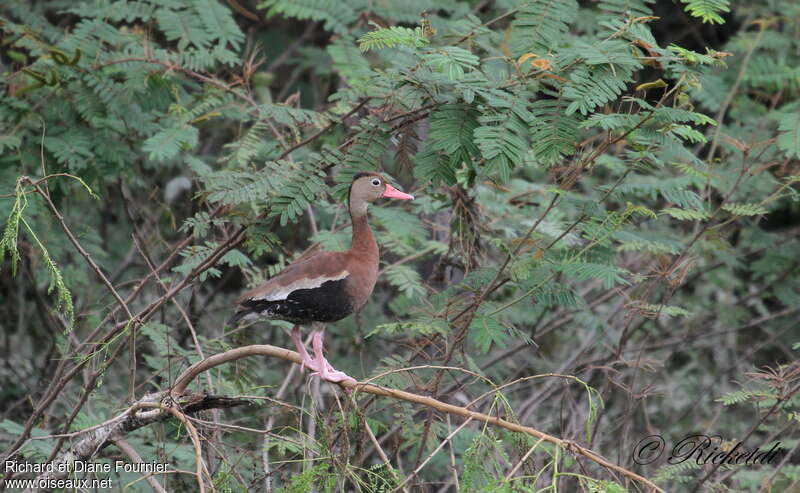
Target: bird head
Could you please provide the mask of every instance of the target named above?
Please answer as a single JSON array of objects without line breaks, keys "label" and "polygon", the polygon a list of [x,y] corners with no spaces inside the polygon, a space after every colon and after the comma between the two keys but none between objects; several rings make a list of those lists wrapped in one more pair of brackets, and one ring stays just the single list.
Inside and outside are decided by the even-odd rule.
[{"label": "bird head", "polygon": [[382,197],[406,200],[413,200],[415,196],[404,193],[391,186],[383,176],[377,173],[358,173],[354,177],[350,187],[350,204],[367,202],[371,203]]}]

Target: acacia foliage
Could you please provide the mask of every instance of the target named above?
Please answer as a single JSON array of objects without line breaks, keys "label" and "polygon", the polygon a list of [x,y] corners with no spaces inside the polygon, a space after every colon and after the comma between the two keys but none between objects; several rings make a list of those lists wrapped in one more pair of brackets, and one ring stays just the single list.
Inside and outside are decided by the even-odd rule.
[{"label": "acacia foliage", "polygon": [[[3,215],[0,328],[4,337],[2,444],[31,433],[46,415],[52,432],[82,429],[111,416],[131,386],[136,394],[170,382],[179,368],[226,347],[252,342],[288,343],[278,330],[223,328],[236,292],[271,275],[315,242],[328,249],[347,249],[349,232],[341,205],[351,176],[361,170],[381,170],[420,197],[412,204],[374,206],[371,216],[382,248],[382,280],[360,320],[344,320],[331,329],[331,360],[359,378],[423,363],[459,367],[481,378],[429,369],[385,374],[379,383],[468,401],[499,385],[543,372],[575,376],[588,387],[548,380],[520,383],[474,404],[585,444],[663,485],[721,482],[737,491],[756,490],[765,480],[780,488],[799,480],[795,465],[706,476],[700,466],[637,465],[625,453],[652,429],[673,438],[718,415],[715,432],[732,439],[754,428],[753,443],[775,440],[797,417],[797,375],[787,363],[797,359],[797,193],[800,153],[800,7],[792,0],[741,2],[684,0],[667,8],[650,0],[481,2],[268,0],[259,3],[179,0],[51,1],[9,5],[2,9],[2,93],[0,103],[0,189]],[[377,491],[397,486],[459,424],[388,400],[339,409],[330,397],[312,406],[300,387],[293,396],[305,411],[272,419],[285,427],[258,446],[252,434],[214,436],[221,459],[243,446],[255,463],[272,463],[273,488]],[[634,486],[554,449],[496,430],[467,426],[410,481],[426,492],[455,481],[448,450],[462,491],[534,491],[548,485],[583,491],[620,491]],[[246,362],[207,378],[214,393],[272,396],[287,368]],[[177,468],[192,469],[191,446],[165,427],[136,432],[129,440],[146,459],[168,454]],[[114,299],[77,252],[33,183],[37,179],[83,246],[140,318],[114,311]],[[264,483],[268,467],[246,468],[224,459],[214,475],[218,487],[244,490]],[[671,8],[697,19],[685,29],[701,39],[673,38],[658,15]],[[190,239],[156,282],[149,278],[140,297],[135,285],[184,238]],[[374,449],[354,445],[365,438],[365,428],[394,444],[388,466]],[[246,426],[261,428],[277,408],[264,404],[259,413],[230,414]],[[195,283],[153,312],[148,305],[184,279]],[[41,440],[26,444],[25,456],[43,459],[60,443]],[[63,383],[59,398],[40,409],[51,380]],[[164,478],[175,491],[196,487],[190,479]],[[534,444],[533,460],[505,477]],[[62,375],[78,365],[95,378]],[[753,420],[752,405],[773,410]]]}]

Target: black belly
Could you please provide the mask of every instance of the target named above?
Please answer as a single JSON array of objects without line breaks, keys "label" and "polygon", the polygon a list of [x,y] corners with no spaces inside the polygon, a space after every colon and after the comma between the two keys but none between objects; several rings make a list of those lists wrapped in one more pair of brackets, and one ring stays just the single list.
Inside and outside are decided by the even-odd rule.
[{"label": "black belly", "polygon": [[237,319],[251,313],[256,314],[263,318],[284,320],[299,324],[314,322],[334,322],[342,319],[353,313],[353,306],[345,288],[347,278],[339,280],[325,282],[317,288],[299,289],[291,292],[285,300],[270,301],[260,300],[251,300],[242,304],[243,310],[236,314]]}]

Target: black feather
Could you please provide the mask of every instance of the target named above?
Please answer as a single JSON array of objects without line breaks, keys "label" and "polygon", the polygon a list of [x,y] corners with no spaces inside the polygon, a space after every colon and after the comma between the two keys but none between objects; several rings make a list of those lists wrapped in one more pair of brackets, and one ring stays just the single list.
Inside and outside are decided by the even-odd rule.
[{"label": "black feather", "polygon": [[353,312],[353,307],[346,290],[347,278],[339,280],[326,281],[317,288],[299,289],[291,292],[285,300],[277,300],[273,301],[252,299],[242,303],[239,310],[231,318],[229,323],[232,324],[250,314],[257,314],[258,318],[284,320],[299,324],[303,324],[311,322],[334,322],[344,318]]}]

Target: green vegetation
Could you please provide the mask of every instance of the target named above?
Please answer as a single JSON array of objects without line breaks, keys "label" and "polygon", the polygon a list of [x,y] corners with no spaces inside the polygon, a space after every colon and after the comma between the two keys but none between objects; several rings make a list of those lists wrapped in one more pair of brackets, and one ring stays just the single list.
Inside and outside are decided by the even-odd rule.
[{"label": "green vegetation", "polygon": [[[4,3],[0,15],[0,458],[45,463],[67,452],[83,435],[58,436],[100,425],[148,393],[167,390],[190,364],[231,348],[259,343],[291,348],[284,322],[229,327],[233,299],[318,245],[331,251],[348,248],[350,231],[344,200],[353,174],[377,169],[418,200],[371,207],[371,223],[381,247],[381,278],[363,313],[327,327],[328,358],[352,376],[528,426],[587,449],[625,470],[612,470],[572,448],[399,399],[342,391],[277,358],[250,357],[206,371],[192,383],[191,390],[251,402],[247,407],[204,411],[143,426],[89,453],[93,463],[133,462],[132,449],[146,462],[167,463],[172,474],[105,473],[123,491],[197,491],[200,480],[208,491],[352,492],[646,492],[635,472],[667,491],[796,491],[800,486],[800,244],[800,4],[795,0],[462,0],[43,0]],[[713,446],[785,450],[770,464],[722,465],[669,461],[669,449],[651,461],[637,460],[636,447],[645,436],[661,435],[669,448],[693,433],[722,437]],[[9,471],[0,470],[0,491],[8,486]],[[204,453],[197,456],[195,428]]]}]

